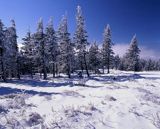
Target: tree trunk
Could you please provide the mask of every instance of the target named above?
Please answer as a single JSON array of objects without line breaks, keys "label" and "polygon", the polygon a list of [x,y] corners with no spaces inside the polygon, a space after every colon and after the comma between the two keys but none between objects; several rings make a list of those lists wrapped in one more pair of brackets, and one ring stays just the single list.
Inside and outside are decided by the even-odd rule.
[{"label": "tree trunk", "polygon": [[107,70],[108,75],[110,72],[109,68],[109,64],[108,63]]},{"label": "tree trunk", "polygon": [[6,81],[6,77],[4,68],[3,61],[2,62],[2,78],[5,83]]},{"label": "tree trunk", "polygon": [[107,74],[111,73],[110,72],[110,63],[109,65],[110,62],[108,60],[107,70]]},{"label": "tree trunk", "polygon": [[88,70],[86,59],[86,54],[84,52],[84,62],[86,71],[88,78],[90,76]]},{"label": "tree trunk", "polygon": [[110,54],[108,54],[107,67],[107,71],[108,75],[110,72],[109,67],[110,69]]},{"label": "tree trunk", "polygon": [[39,70],[40,78],[42,78],[42,72],[43,72],[41,68],[39,66]]},{"label": "tree trunk", "polygon": [[19,67],[19,63],[18,58],[16,63],[17,67],[17,78],[20,79],[20,72]]},{"label": "tree trunk", "polygon": [[70,64],[68,62],[67,64],[68,70],[67,68],[68,74],[68,78],[71,78],[71,71]]},{"label": "tree trunk", "polygon": [[55,75],[58,75],[58,71],[57,62],[55,65]]},{"label": "tree trunk", "polygon": [[2,49],[0,53],[1,57],[1,66],[2,74],[2,78],[5,83],[6,80],[6,76],[4,68],[3,55],[3,51]]},{"label": "tree trunk", "polygon": [[54,62],[52,67],[54,68],[52,70],[53,78],[55,78],[55,64]]},{"label": "tree trunk", "polygon": [[83,64],[82,60],[80,60],[81,70],[82,74],[83,72]]},{"label": "tree trunk", "polygon": [[103,75],[104,73],[104,65],[103,67]]},{"label": "tree trunk", "polygon": [[71,78],[71,74],[69,69],[68,72],[68,78]]},{"label": "tree trunk", "polygon": [[47,70],[46,69],[45,62],[43,60],[43,79],[47,79]]},{"label": "tree trunk", "polygon": [[45,53],[45,46],[44,39],[45,37],[43,31],[42,33],[41,41],[41,45],[42,49],[41,47],[42,54],[41,52],[42,61],[42,65],[43,71],[42,69],[43,75],[43,79],[47,79],[47,71],[45,59],[46,58]]},{"label": "tree trunk", "polygon": [[31,78],[33,79],[33,70],[32,63],[29,64],[31,64],[30,69]]}]

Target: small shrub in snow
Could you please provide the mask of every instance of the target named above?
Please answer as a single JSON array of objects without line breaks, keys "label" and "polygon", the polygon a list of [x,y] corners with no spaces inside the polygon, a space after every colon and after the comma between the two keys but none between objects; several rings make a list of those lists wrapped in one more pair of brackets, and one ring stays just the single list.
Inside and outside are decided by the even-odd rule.
[{"label": "small shrub in snow", "polygon": [[144,95],[142,97],[144,100],[149,101],[156,104],[160,105],[160,96],[158,96],[154,94],[147,90],[140,88],[138,88],[139,91],[144,93]]},{"label": "small shrub in snow", "polygon": [[68,90],[64,91],[64,93],[63,94],[67,96],[79,97],[83,97],[84,99],[84,96],[79,93],[75,91],[66,91]]},{"label": "small shrub in snow", "polygon": [[45,96],[46,100],[51,100],[52,98],[52,96],[51,95],[47,95]]},{"label": "small shrub in snow", "polygon": [[54,122],[51,124],[51,129],[61,129],[61,125],[58,124],[60,123]]},{"label": "small shrub in snow", "polygon": [[83,111],[85,110],[70,108],[72,109],[66,109],[64,112],[66,117],[71,118],[73,118],[80,117],[78,118],[82,117],[86,117],[86,118],[93,115],[92,114],[91,112]]},{"label": "small shrub in snow", "polygon": [[117,99],[112,96],[107,96],[109,95],[105,96],[105,100],[110,101],[116,101]]},{"label": "small shrub in snow", "polygon": [[27,122],[30,127],[33,126],[40,124],[43,122],[43,118],[37,113],[33,113],[29,115],[29,117],[28,122]]},{"label": "small shrub in snow", "polygon": [[111,101],[116,101],[117,99],[111,96],[109,99]]},{"label": "small shrub in snow", "polygon": [[[0,105],[0,113],[7,113],[8,110],[4,107],[5,106]],[[0,127],[0,129],[1,129],[1,128]]]},{"label": "small shrub in snow", "polygon": [[1,118],[0,121],[1,123],[0,124],[2,127],[6,127],[3,129],[7,128],[5,129],[24,129],[23,125],[21,125],[21,124],[15,117],[15,116],[7,114],[6,116],[6,114],[2,114],[0,117]]},{"label": "small shrub in snow", "polygon": [[78,84],[82,86],[85,86],[88,79],[86,78],[80,78]]},{"label": "small shrub in snow", "polygon": [[160,129],[160,112],[157,112],[155,116],[153,116],[154,120],[153,118],[153,124],[159,129]]},{"label": "small shrub in snow", "polygon": [[86,106],[86,110],[93,112],[103,113],[102,112],[102,111],[97,108],[96,105],[95,105],[91,103],[90,102],[89,106]]},{"label": "small shrub in snow", "polygon": [[7,128],[2,125],[0,125],[0,129],[5,129]]},{"label": "small shrub in snow", "polygon": [[96,129],[93,124],[90,123],[83,128],[85,129]]},{"label": "small shrub in snow", "polygon": [[9,104],[9,108],[15,108],[19,109],[24,106],[26,105],[25,100],[25,94],[23,93],[21,94],[19,94],[14,97],[10,102]]}]

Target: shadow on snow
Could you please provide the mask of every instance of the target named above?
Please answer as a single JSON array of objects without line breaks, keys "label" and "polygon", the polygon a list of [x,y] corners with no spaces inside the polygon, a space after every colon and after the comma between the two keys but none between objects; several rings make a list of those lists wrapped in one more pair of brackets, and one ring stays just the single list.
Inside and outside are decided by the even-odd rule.
[{"label": "shadow on snow", "polygon": [[55,83],[57,82],[48,82],[51,80],[45,80],[41,81],[43,80],[38,80],[26,79],[23,79],[19,80],[9,80],[6,82],[14,84],[27,85],[34,87],[55,87],[68,86],[72,86],[73,84],[73,82],[69,81],[61,82]]},{"label": "shadow on snow", "polygon": [[98,81],[105,82],[103,81],[108,82],[106,81],[111,82],[122,82],[130,80],[133,80],[145,78],[147,77],[143,77],[138,74],[132,74],[130,75],[119,75],[115,76],[111,75],[107,76],[93,76],[89,79],[92,80]]},{"label": "shadow on snow", "polygon": [[[29,79],[13,80],[9,80],[7,81],[8,83],[24,85],[28,85],[34,87],[53,87],[70,86],[68,87],[78,86],[90,88],[99,88],[103,86],[92,86],[87,84],[83,85],[78,84],[74,84],[74,81],[79,81],[80,79],[76,77],[72,77],[71,79],[63,78],[55,78],[63,81],[61,82],[53,82],[49,79],[50,80],[40,80],[36,79],[36,80]],[[147,77],[143,77],[138,74],[133,74],[129,75],[120,75],[115,76],[111,75],[105,76],[92,76],[88,78],[84,78],[86,79],[86,82],[90,80],[93,80],[103,82],[121,82],[131,80],[131,81],[134,80],[144,78],[149,78]],[[0,95],[2,95],[14,93],[19,93],[23,91],[20,89],[14,89],[7,87],[1,87],[0,90]],[[58,93],[54,92],[50,93],[46,92],[41,92],[30,90],[25,90],[25,94],[26,93],[33,95],[37,94],[42,95],[49,95],[54,94],[56,95],[61,94],[62,96],[62,93]]]},{"label": "shadow on snow", "polygon": [[[18,89],[13,88],[15,89],[7,87],[0,87],[0,95],[5,95],[12,94],[16,93],[14,94],[21,93],[22,93],[22,90]],[[37,94],[41,96],[42,95],[48,95],[55,94],[56,95],[61,93],[53,93],[43,92],[39,92],[31,90],[25,90],[25,93],[33,95],[36,95]]]}]

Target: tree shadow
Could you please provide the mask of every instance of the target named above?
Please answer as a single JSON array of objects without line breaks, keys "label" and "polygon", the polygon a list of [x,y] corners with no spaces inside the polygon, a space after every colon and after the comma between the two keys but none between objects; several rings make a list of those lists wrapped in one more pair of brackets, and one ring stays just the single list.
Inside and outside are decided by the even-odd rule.
[{"label": "tree shadow", "polygon": [[57,82],[51,82],[51,80],[40,80],[26,79],[21,79],[19,80],[8,80],[7,83],[17,84],[24,85],[28,85],[34,87],[54,87],[69,86],[73,86],[73,82],[71,81],[59,82],[55,83]]},{"label": "tree shadow", "polygon": [[92,80],[104,82],[121,82],[128,81],[129,79],[129,81],[138,79],[147,78],[145,77],[140,76],[142,75],[136,74],[132,74],[128,75],[119,75],[115,76],[111,75],[107,76],[93,76],[89,78]]},{"label": "tree shadow", "polygon": [[[0,87],[0,95],[4,95],[13,94],[22,93],[22,90],[18,89],[6,87]],[[53,93],[43,92],[39,92],[31,90],[25,90],[25,93],[32,95],[37,95],[37,94],[41,96],[46,95],[50,95],[54,94],[57,95],[62,93],[51,92]]]},{"label": "tree shadow", "polygon": [[82,87],[86,88],[84,87],[89,88],[100,88],[104,86],[91,86],[86,84],[82,85],[84,84],[74,84],[74,86]]}]

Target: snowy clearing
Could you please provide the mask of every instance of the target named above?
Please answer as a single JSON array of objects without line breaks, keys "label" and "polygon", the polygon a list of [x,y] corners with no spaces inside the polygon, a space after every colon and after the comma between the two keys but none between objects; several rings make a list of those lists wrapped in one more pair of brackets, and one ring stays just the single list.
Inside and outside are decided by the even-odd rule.
[{"label": "snowy clearing", "polygon": [[133,72],[112,71],[108,76],[107,74],[101,75],[93,75],[88,79],[84,79],[85,85],[80,85],[81,82],[75,77],[70,79],[63,77],[52,79],[51,78],[46,81],[38,79],[32,80],[26,77],[20,81],[16,80],[9,81],[8,83],[0,83],[0,129],[8,129],[12,128],[17,129],[64,129],[160,129],[160,72],[139,72],[134,74]]}]

